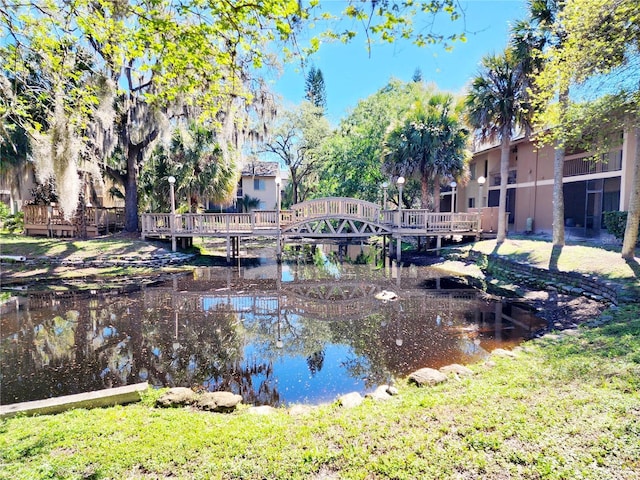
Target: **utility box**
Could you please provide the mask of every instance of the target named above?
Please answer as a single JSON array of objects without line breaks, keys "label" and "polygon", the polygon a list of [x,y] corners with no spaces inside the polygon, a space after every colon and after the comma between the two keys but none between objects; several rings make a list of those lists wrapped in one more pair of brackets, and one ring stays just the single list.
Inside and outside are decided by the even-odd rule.
[{"label": "utility box", "polygon": [[528,217],[526,220],[525,234],[526,233],[532,233],[533,231],[533,226],[534,220],[532,217]]}]

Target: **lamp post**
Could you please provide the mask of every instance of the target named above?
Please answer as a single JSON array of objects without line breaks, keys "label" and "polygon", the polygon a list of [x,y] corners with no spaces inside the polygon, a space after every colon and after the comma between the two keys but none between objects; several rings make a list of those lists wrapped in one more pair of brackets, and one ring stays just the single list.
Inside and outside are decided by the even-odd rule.
[{"label": "lamp post", "polygon": [[383,210],[386,210],[387,206],[387,191],[389,184],[387,181],[383,182],[381,186],[383,190]]},{"label": "lamp post", "polygon": [[172,251],[176,251],[175,223],[175,212],[176,214],[175,205],[175,187],[174,185],[176,181],[175,176],[171,176],[167,179],[170,185],[170,195],[171,211],[170,226],[172,242]]},{"label": "lamp post", "polygon": [[403,187],[405,183],[405,179],[402,175],[397,179],[397,183],[399,194],[398,208],[400,213],[402,210],[402,199]]},{"label": "lamp post", "polygon": [[483,196],[483,190],[486,179],[484,176],[480,176],[477,180],[478,184],[478,211],[479,215],[478,226],[478,231],[482,231],[482,218]]},{"label": "lamp post", "polygon": [[402,199],[403,187],[405,183],[405,178],[401,175],[397,180],[397,184],[399,193],[398,210],[398,227],[397,246],[396,256],[398,263],[401,258],[401,243],[402,211]]},{"label": "lamp post", "polygon": [[281,179],[279,175],[275,177],[276,187],[276,211],[277,217],[276,221],[277,233],[277,248],[276,252],[277,256],[277,262],[280,263],[282,254],[281,241],[281,221],[280,217],[281,205],[281,192],[280,188],[281,184]]},{"label": "lamp post", "polygon": [[454,180],[450,184],[452,190],[451,193],[451,213],[454,213],[455,211],[455,196],[457,184]]}]

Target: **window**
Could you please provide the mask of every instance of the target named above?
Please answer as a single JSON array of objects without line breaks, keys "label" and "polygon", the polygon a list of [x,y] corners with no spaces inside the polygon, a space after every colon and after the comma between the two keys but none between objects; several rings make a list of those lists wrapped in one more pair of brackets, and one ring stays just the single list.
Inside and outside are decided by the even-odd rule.
[{"label": "window", "polygon": [[475,198],[472,197],[468,199],[468,208],[475,208]]},{"label": "window", "polygon": [[243,198],[244,194],[243,193],[243,184],[241,179],[238,183],[237,188],[237,198]]},{"label": "window", "polygon": [[254,179],[254,191],[262,191],[266,190],[266,184],[264,179]]},{"label": "window", "polygon": [[475,180],[476,178],[476,165],[477,164],[473,163],[469,165],[470,177],[471,180]]}]

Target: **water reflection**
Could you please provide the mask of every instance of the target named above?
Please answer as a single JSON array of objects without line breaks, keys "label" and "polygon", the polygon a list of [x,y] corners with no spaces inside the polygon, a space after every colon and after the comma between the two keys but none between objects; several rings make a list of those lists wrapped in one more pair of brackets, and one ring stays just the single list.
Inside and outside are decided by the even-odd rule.
[{"label": "water reflection", "polygon": [[[1,328],[1,403],[6,404],[147,381],[156,386],[186,386],[206,390],[227,390],[242,394],[246,403],[275,405],[332,401],[337,395],[355,390],[362,393],[425,366],[436,368],[449,363],[467,363],[476,361],[498,346],[511,346],[542,326],[542,322],[520,306],[487,301],[482,294],[429,267],[399,267],[374,254],[365,265],[346,263],[347,252],[318,247],[291,252],[291,260],[281,266],[269,261],[254,268],[200,267],[192,275],[177,277],[163,284],[127,294],[99,293],[88,296],[31,295],[21,311],[3,316]],[[376,298],[381,291],[394,292],[398,298],[392,302]],[[367,256],[359,251],[353,258]]]}]

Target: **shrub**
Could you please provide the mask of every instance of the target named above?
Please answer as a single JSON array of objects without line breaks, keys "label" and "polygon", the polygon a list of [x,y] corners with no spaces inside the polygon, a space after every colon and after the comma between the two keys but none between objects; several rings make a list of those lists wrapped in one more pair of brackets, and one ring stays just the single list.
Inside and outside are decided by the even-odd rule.
[{"label": "shrub", "polygon": [[10,209],[8,205],[4,202],[0,202],[0,222],[4,221],[5,220],[9,217],[10,213]]},{"label": "shrub", "polygon": [[[604,221],[607,231],[613,235],[617,238],[621,240],[623,239],[627,221],[627,211],[605,211],[604,214]],[[640,237],[639,242],[640,244]]]},{"label": "shrub", "polygon": [[24,227],[24,215],[22,211],[20,211],[13,215],[10,215],[3,224],[3,229],[11,233],[22,231]]}]

